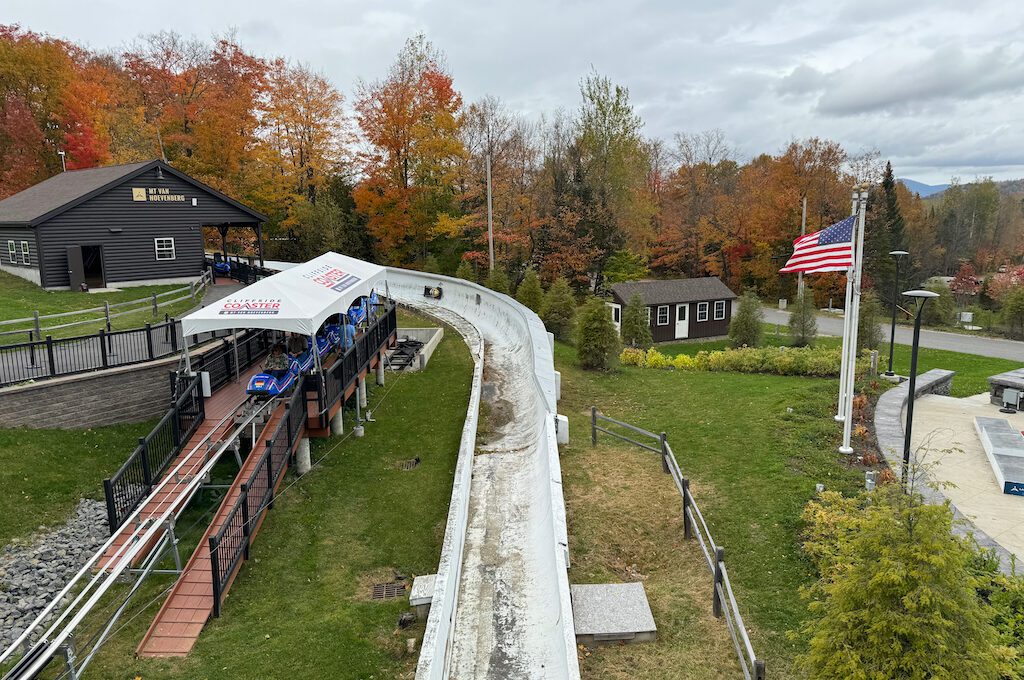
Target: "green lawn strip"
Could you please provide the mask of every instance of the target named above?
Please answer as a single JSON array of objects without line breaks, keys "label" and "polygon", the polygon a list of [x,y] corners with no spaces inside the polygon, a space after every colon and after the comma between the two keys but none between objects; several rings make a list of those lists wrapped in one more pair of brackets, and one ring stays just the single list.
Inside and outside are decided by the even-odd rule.
[{"label": "green lawn strip", "polygon": [[[347,678],[390,678],[411,676],[417,656],[404,654],[405,638],[422,635],[422,625],[409,631],[397,631],[397,615],[408,607],[407,597],[385,602],[369,602],[369,584],[393,578],[394,570],[410,577],[436,571],[472,375],[472,360],[461,338],[449,334],[437,349],[426,372],[397,375],[388,373],[386,386],[373,388],[368,400],[377,422],[366,424],[366,437],[314,441],[312,460],[326,456],[309,475],[290,486],[275,502],[225,603],[223,615],[207,626],[192,653],[184,659],[135,659],[133,652],[158,609],[155,603],[107,645],[85,676],[93,678],[285,678],[314,677]],[[422,464],[410,471],[401,471],[395,463],[419,456]],[[145,592],[152,598],[171,582],[154,579]],[[354,413],[346,412],[346,429],[352,428]],[[421,326],[430,323],[407,317]],[[296,481],[290,473],[284,484]]]},{"label": "green lawn strip", "polygon": [[82,497],[103,498],[102,480],[112,474],[123,464],[137,444],[138,438],[148,433],[156,423],[152,422],[104,427],[85,430],[54,430],[12,429],[0,430],[0,516],[0,546],[5,545],[13,538],[26,535],[41,525],[53,525],[66,519]]},{"label": "green lawn strip", "polygon": [[[920,348],[917,368],[919,374],[934,368],[956,371],[951,392],[953,397],[964,397],[989,391],[987,377],[1020,367],[1020,363],[1012,360],[987,357],[938,349]],[[674,356],[679,353],[694,354],[700,351],[713,351],[728,348],[728,340],[720,339],[701,342],[670,343],[658,345],[657,349],[664,354]],[[896,344],[894,348],[894,371],[904,375],[908,374],[911,358],[911,346]],[[784,346],[789,343],[789,335],[765,332],[765,345]],[[841,339],[833,337],[820,337],[815,345],[822,347],[841,347]],[[879,360],[880,370],[886,370],[888,359],[888,343],[879,347]]]},{"label": "green lawn strip", "polygon": [[[785,678],[796,647],[785,635],[798,627],[806,610],[796,591],[812,579],[810,564],[799,554],[798,539],[800,512],[820,481],[831,488],[852,491],[862,484],[862,473],[848,467],[836,451],[841,433],[832,418],[838,381],[808,378],[624,368],[605,374],[584,373],[576,367],[573,349],[559,344],[555,356],[564,381],[560,409],[569,415],[575,446],[589,439],[589,406],[596,405],[606,414],[656,432],[666,431],[683,473],[693,480],[694,494],[716,541],[725,548],[727,563],[741,610],[753,632],[755,650],[767,658],[774,675]],[[695,542],[690,549],[700,551]]]}]

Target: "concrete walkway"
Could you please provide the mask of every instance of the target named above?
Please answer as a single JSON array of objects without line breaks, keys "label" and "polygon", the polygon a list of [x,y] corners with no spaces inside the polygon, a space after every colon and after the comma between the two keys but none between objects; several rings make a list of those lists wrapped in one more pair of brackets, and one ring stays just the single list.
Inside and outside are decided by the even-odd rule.
[{"label": "concrete walkway", "polygon": [[[1024,342],[932,330],[922,329],[921,336],[921,347],[952,351],[996,358],[1001,358],[1024,362]],[[821,314],[817,317],[819,335],[842,337],[843,317]],[[790,313],[767,307],[764,310],[764,320],[769,323],[788,325]],[[912,345],[912,328],[897,325],[895,339],[897,344]],[[890,323],[881,324],[883,332],[884,348],[888,347]]]}]

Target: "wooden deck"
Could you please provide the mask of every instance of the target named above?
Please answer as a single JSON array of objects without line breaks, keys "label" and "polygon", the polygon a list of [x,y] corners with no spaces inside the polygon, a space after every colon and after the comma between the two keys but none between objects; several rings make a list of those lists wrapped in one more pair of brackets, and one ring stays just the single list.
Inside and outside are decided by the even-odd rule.
[{"label": "wooden deck", "polygon": [[[246,400],[245,389],[250,378],[262,369],[258,363],[242,374],[238,382],[230,382],[224,385],[205,401],[205,418],[189,441],[168,467],[168,472],[175,470],[179,463],[185,462],[179,471],[179,481],[170,481],[152,498],[142,508],[136,518],[142,520],[159,516],[185,491],[189,479],[205,465],[206,446],[193,451],[196,446],[223,418],[237,409]],[[113,541],[99,562],[101,570],[108,570],[118,559],[117,551],[125,544],[135,527],[135,522],[127,522],[118,529]],[[211,438],[215,441],[232,428],[234,419],[228,419]],[[138,555],[133,564],[141,562],[153,546],[148,544]]]}]

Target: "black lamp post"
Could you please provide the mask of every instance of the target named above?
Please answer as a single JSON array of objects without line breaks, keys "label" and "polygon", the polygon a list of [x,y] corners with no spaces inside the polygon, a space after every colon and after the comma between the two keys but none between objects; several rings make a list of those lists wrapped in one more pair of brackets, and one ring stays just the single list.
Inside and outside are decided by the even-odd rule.
[{"label": "black lamp post", "polygon": [[889,253],[895,260],[895,277],[893,291],[890,343],[888,363],[888,369],[884,375],[891,377],[894,375],[893,368],[894,342],[896,318],[896,314],[898,305],[899,275],[901,258],[909,254],[907,251],[896,250]]},{"label": "black lamp post", "polygon": [[937,293],[926,290],[911,290],[903,293],[904,296],[912,298],[916,301],[917,305],[913,337],[906,420],[905,437],[903,455],[902,484],[906,490],[910,460],[911,442],[916,385],[917,364],[922,314],[924,306],[929,299],[938,297]]}]

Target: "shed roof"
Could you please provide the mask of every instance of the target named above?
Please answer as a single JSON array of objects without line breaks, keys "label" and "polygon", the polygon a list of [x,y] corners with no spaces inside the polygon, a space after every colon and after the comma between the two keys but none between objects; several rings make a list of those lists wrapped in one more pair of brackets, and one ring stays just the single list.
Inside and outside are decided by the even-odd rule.
[{"label": "shed roof", "polygon": [[653,305],[715,300],[734,299],[738,297],[717,277],[683,279],[632,281],[613,284],[610,289],[624,302],[628,302],[634,294],[639,294],[645,305]]},{"label": "shed roof", "polygon": [[0,224],[18,224],[34,226],[78,204],[154,167],[160,166],[163,170],[176,176],[250,214],[257,221],[266,221],[266,217],[195,179],[173,168],[161,160],[152,160],[142,162],[62,172],[0,201]]}]

